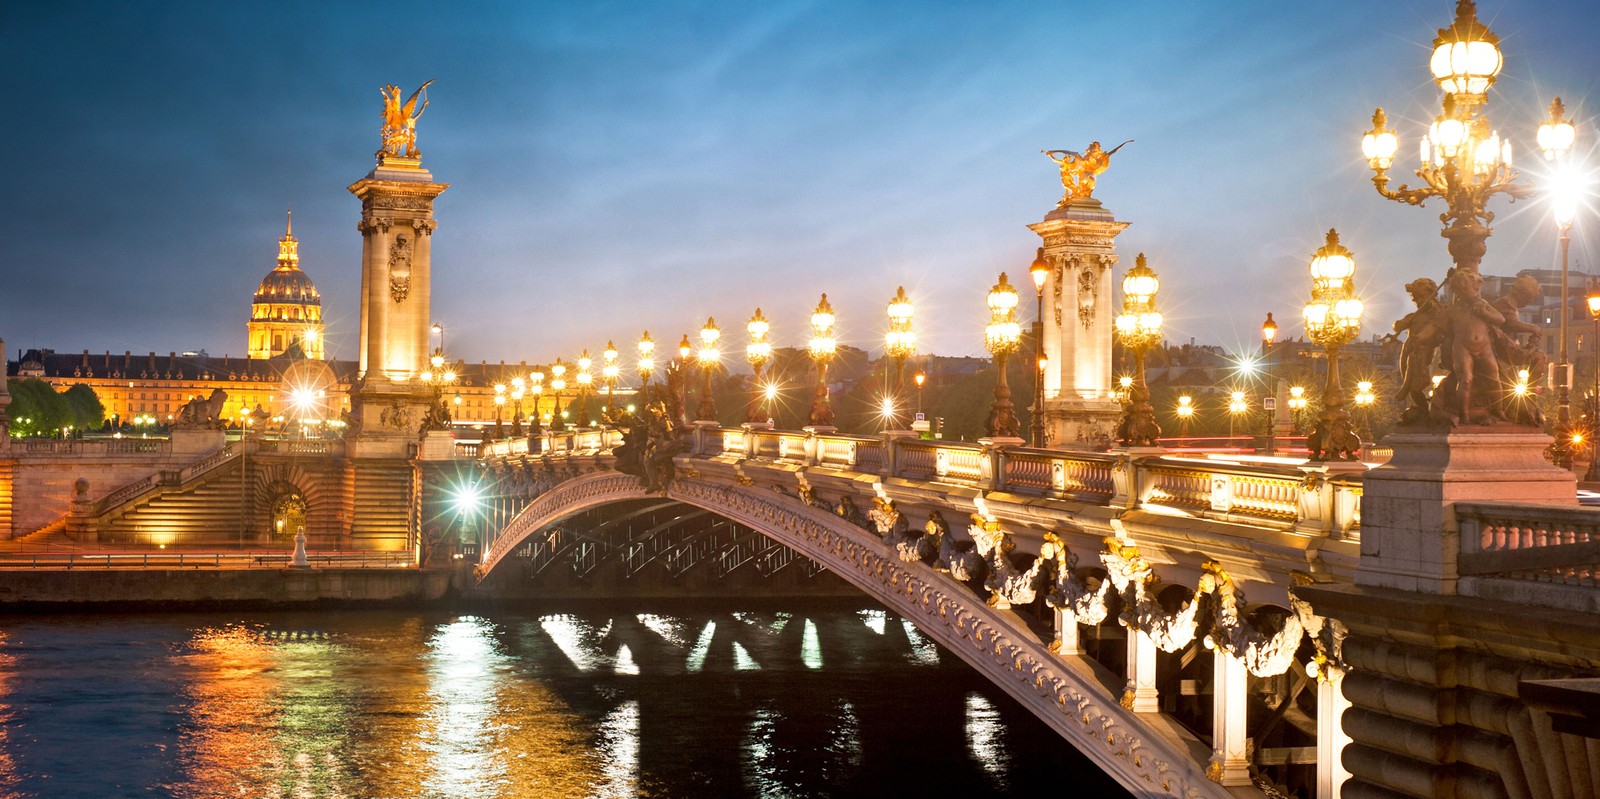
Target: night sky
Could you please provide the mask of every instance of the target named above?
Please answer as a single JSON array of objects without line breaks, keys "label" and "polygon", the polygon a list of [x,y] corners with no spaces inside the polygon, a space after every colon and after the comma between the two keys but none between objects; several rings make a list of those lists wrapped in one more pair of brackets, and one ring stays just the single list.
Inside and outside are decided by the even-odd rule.
[{"label": "night sky", "polygon": [[[1002,269],[1023,285],[1038,238],[1029,230],[1061,197],[1056,167],[1038,151],[1137,140],[1116,156],[1095,194],[1130,227],[1117,241],[1126,267],[1141,250],[1160,274],[1169,340],[1249,345],[1268,310],[1293,329],[1309,290],[1307,259],[1332,226],[1355,253],[1370,335],[1405,311],[1402,283],[1420,274],[1441,278],[1448,261],[1435,207],[1405,208],[1374,193],[1358,142],[1378,104],[1402,138],[1394,176],[1403,178],[1440,97],[1425,68],[1432,37],[1454,14],[1445,0],[1320,3],[931,3],[813,2],[599,3],[90,3],[13,1],[0,5],[0,72],[7,82],[0,124],[6,190],[0,197],[0,333],[9,347],[242,354],[251,293],[273,265],[286,207],[293,207],[303,266],[323,293],[333,354],[356,356],[360,205],[345,189],[374,166],[382,84],[436,80],[418,130],[424,165],[451,187],[437,202],[433,310],[453,354],[469,359],[546,361],[614,340],[626,350],[645,327],[666,346],[713,314],[742,352],[744,320],[761,305],[779,346],[798,344],[819,292],[830,293],[844,343],[880,349],[886,303],[901,283],[914,298],[923,352],[981,354],[984,294]],[[1579,148],[1595,166],[1593,112],[1600,93],[1600,3],[1485,0],[1479,14],[1501,38],[1506,60],[1489,112],[1530,181],[1541,171],[1532,135],[1556,93],[1580,121]],[[1486,274],[1556,264],[1555,230],[1544,203],[1498,200]],[[1590,264],[1597,216],[1585,211],[1573,233],[1574,268]]]}]

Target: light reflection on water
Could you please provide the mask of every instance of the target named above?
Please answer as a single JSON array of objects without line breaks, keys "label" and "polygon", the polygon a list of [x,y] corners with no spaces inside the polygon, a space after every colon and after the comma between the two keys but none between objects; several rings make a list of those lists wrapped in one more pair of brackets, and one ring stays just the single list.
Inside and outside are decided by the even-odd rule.
[{"label": "light reflection on water", "polygon": [[331,799],[686,796],[819,796],[929,793],[973,797],[1035,794],[1071,768],[1074,783],[1092,789],[1102,777],[1064,743],[897,616],[847,608],[788,613],[447,615],[397,612],[265,613],[227,622],[202,614],[17,618],[0,621],[0,799],[161,796]]}]

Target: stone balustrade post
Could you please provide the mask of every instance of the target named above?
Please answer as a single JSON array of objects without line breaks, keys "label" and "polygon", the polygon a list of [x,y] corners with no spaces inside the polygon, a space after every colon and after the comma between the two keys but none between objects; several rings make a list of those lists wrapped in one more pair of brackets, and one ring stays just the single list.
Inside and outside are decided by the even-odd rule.
[{"label": "stone balustrade post", "polygon": [[885,454],[883,472],[881,476],[885,478],[900,476],[901,472],[902,449],[901,442],[918,440],[918,434],[913,431],[906,431],[896,430],[885,433]]},{"label": "stone balustrade post", "polygon": [[1136,461],[1133,455],[1127,452],[1112,453],[1116,459],[1112,465],[1113,495],[1109,503],[1110,507],[1125,508],[1132,508],[1137,506],[1140,500],[1140,488],[1136,466]]},{"label": "stone balustrade post", "polygon": [[1252,784],[1249,772],[1249,741],[1247,733],[1248,689],[1248,671],[1242,659],[1218,649],[1213,651],[1214,671],[1212,706],[1214,750],[1207,771],[1207,777],[1225,786],[1248,786]]},{"label": "stone balustrade post", "polygon": [[808,467],[816,467],[820,461],[820,455],[821,443],[818,438],[819,434],[832,432],[837,428],[817,426],[807,426],[802,428],[806,435],[804,443],[804,464]]},{"label": "stone balustrade post", "polygon": [[1123,706],[1137,713],[1156,713],[1160,710],[1157,683],[1157,648],[1153,639],[1145,632],[1132,628],[1128,628],[1126,666],[1127,683],[1121,701]]}]

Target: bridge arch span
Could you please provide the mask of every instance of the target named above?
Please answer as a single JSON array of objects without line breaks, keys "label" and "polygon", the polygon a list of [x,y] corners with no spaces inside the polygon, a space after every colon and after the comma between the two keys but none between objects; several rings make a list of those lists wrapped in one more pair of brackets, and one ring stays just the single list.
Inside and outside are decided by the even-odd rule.
[{"label": "bridge arch span", "polygon": [[[876,536],[831,513],[769,489],[679,477],[662,498],[698,507],[747,526],[815,560],[908,620],[1002,688],[1137,796],[1225,797],[1233,794],[1206,777],[1204,764],[1191,757],[1179,740],[1159,732],[1148,717],[1120,706],[1118,696],[1103,686],[1089,668],[1053,653],[1012,612],[994,609],[963,585],[921,563],[904,562]],[[551,524],[588,509],[619,502],[657,498],[644,492],[633,476],[607,471],[587,474],[559,483],[529,503],[505,528],[488,549],[478,574],[483,578],[531,536]]]}]

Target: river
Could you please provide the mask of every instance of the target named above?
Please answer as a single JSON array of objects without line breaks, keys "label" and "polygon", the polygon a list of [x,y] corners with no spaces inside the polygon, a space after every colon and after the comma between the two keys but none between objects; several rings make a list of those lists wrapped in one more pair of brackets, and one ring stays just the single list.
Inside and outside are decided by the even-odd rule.
[{"label": "river", "polygon": [[865,604],[805,603],[788,610],[739,610],[736,604],[680,606],[643,613],[580,604],[554,610],[466,614],[423,611],[205,612],[0,616],[0,799],[299,797],[486,799],[493,797],[1022,797],[1071,790],[1078,797],[1127,795],[1064,741],[911,624]]}]

